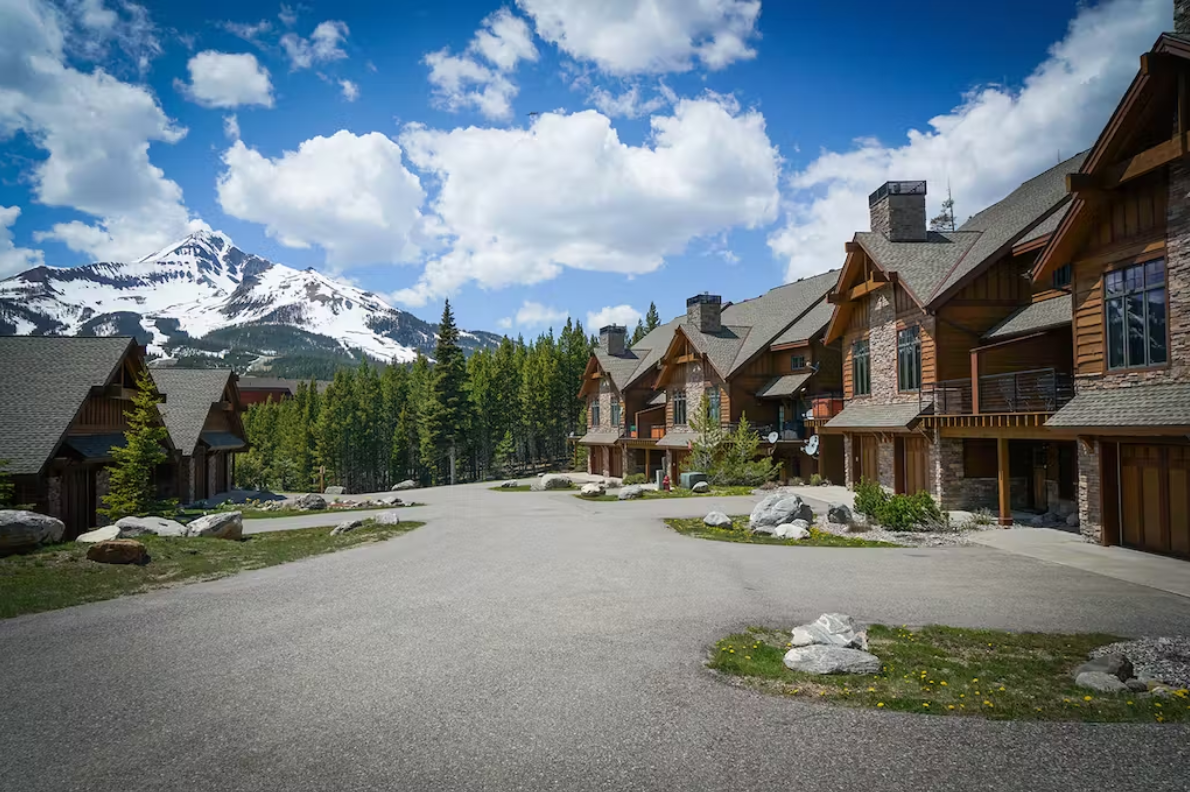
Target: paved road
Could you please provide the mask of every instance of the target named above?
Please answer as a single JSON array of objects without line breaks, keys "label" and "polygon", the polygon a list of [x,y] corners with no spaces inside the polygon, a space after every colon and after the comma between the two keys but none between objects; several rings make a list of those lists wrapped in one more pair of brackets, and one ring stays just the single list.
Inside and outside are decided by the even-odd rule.
[{"label": "paved road", "polygon": [[677,536],[651,518],[665,512],[706,509],[706,502],[586,503],[564,494],[501,494],[474,487],[417,493],[427,506],[409,511],[430,524],[393,541],[220,580],[0,623],[0,790],[13,790],[715,790],[729,789],[872,790],[1186,790],[1190,727],[995,723],[832,708],[732,689],[701,666],[706,649],[722,632],[753,623],[792,625],[828,610],[847,611],[862,620],[1052,630],[1105,630],[1128,634],[1190,632],[1190,600],[982,547],[878,550],[791,548],[712,543]]}]

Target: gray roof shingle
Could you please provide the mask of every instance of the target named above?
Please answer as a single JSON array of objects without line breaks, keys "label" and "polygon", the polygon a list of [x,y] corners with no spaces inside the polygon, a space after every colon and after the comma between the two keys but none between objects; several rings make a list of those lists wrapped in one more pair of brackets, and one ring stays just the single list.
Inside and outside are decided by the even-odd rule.
[{"label": "gray roof shingle", "polygon": [[610,378],[617,389],[623,391],[639,366],[644,356],[648,353],[648,349],[639,350],[635,349],[629,349],[622,355],[611,355],[601,349],[596,349],[594,353],[601,368]]},{"label": "gray roof shingle", "polygon": [[833,315],[835,306],[824,299],[806,313],[803,317],[772,341],[772,346],[776,346],[809,341],[821,333],[829,323]]},{"label": "gray roof shingle", "polygon": [[1051,214],[1044,220],[1025,234],[1015,244],[1024,244],[1038,240],[1054,232],[1068,213],[1071,205],[1068,201],[1067,203]]},{"label": "gray roof shingle", "polygon": [[984,340],[1000,340],[1028,333],[1069,325],[1072,321],[1072,297],[1068,294],[1025,306],[1015,312],[989,331],[983,336]]},{"label": "gray roof shingle", "polygon": [[231,369],[190,369],[162,368],[151,371],[159,391],[166,396],[166,402],[160,405],[159,409],[176,448],[186,455],[193,454],[213,404],[221,400],[229,379],[233,373]]},{"label": "gray roof shingle", "polygon": [[774,378],[767,383],[757,392],[756,397],[762,399],[787,398],[792,396],[801,390],[813,375],[813,371],[802,373],[785,375]]},{"label": "gray roof shingle", "polygon": [[829,421],[824,427],[830,429],[861,429],[906,430],[923,412],[923,408],[917,401],[897,404],[853,403],[846,405],[843,411]]},{"label": "gray roof shingle", "polygon": [[860,232],[855,235],[856,240],[879,266],[886,271],[897,272],[902,282],[923,302],[928,302],[930,296],[947,275],[974,246],[980,236],[979,232],[929,232],[925,242],[893,242],[879,232]]},{"label": "gray roof shingle", "polygon": [[17,475],[38,473],[53,453],[93,386],[105,386],[117,371],[124,356],[136,343],[133,339],[124,337],[15,337],[0,337],[0,400],[7,408],[0,412],[0,458],[8,461],[7,472]]},{"label": "gray roof shingle", "polygon": [[622,435],[621,431],[614,429],[597,429],[589,432],[579,439],[579,444],[586,445],[612,445],[618,442]]},{"label": "gray roof shingle", "polygon": [[657,441],[656,446],[664,448],[687,448],[690,443],[697,439],[697,433],[692,430],[684,429],[674,429],[667,432],[663,438]]},{"label": "gray roof shingle", "polygon": [[1190,383],[1172,384],[1149,384],[1085,392],[1078,395],[1045,422],[1048,428],[1190,427]]}]

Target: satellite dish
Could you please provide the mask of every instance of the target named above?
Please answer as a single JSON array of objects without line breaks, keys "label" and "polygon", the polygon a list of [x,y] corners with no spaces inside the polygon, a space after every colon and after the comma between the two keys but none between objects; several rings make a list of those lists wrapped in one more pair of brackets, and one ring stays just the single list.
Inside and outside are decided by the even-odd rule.
[{"label": "satellite dish", "polygon": [[819,448],[820,439],[818,435],[813,435],[807,441],[804,449],[806,454],[810,456],[815,456]]},{"label": "satellite dish", "polygon": [[779,434],[776,432],[771,432],[767,437],[768,442],[771,444],[775,444],[779,438]]}]

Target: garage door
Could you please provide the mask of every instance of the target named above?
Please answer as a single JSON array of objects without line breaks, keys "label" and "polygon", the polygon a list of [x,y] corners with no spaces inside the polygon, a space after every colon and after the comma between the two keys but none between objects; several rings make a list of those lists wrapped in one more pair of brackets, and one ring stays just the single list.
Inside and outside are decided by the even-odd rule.
[{"label": "garage door", "polygon": [[1144,551],[1190,557],[1190,447],[1131,444],[1121,444],[1120,449],[1120,499],[1121,537],[1123,545]]},{"label": "garage door", "polygon": [[904,459],[904,492],[911,495],[923,491],[928,491],[928,465],[929,441],[923,437],[906,437],[903,445]]}]

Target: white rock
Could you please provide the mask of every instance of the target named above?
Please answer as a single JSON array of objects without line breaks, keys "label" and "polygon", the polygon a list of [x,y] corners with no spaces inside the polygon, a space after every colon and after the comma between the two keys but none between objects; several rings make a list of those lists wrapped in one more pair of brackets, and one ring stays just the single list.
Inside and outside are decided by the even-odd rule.
[{"label": "white rock", "polygon": [[373,518],[378,524],[385,525],[395,525],[400,523],[400,517],[398,513],[394,511],[383,511],[374,516]]},{"label": "white rock", "polygon": [[160,517],[134,517],[130,516],[119,519],[114,525],[120,529],[120,537],[134,537],[149,534],[153,535],[178,537],[186,535],[186,527],[175,521]]},{"label": "white rock", "polygon": [[882,666],[880,659],[872,654],[855,649],[814,644],[790,649],[784,657],[784,665],[791,670],[816,674],[859,674],[870,675],[880,673]]},{"label": "white rock", "polygon": [[345,487],[341,486],[329,486],[325,488],[324,495],[336,496],[345,494]]},{"label": "white rock", "polygon": [[513,489],[519,486],[518,482],[514,480],[509,480],[504,482],[499,486],[503,489]]},{"label": "white rock", "polygon": [[1075,680],[1076,686],[1104,693],[1117,693],[1130,691],[1128,686],[1112,674],[1098,671],[1087,671],[1078,675]]},{"label": "white rock", "polygon": [[197,519],[186,525],[186,537],[204,537],[237,540],[242,538],[243,525],[241,512],[235,511],[211,514]]},{"label": "white rock", "polygon": [[316,493],[309,493],[299,496],[294,502],[294,506],[301,510],[323,510],[327,508],[327,502],[324,497]]},{"label": "white rock", "polygon": [[[776,493],[765,498],[754,508],[750,516],[749,530],[759,531],[763,528],[773,529],[780,525],[792,522],[795,519],[812,520],[812,513],[809,506],[803,502],[799,496],[781,493]],[[772,534],[772,529],[763,532]]]},{"label": "white rock", "polygon": [[593,482],[585,485],[580,489],[580,494],[584,496],[601,496],[606,494],[606,487],[601,483]]},{"label": "white rock", "polygon": [[800,540],[810,537],[810,530],[805,526],[805,521],[798,520],[791,523],[784,524],[776,527],[773,531],[773,536],[779,538],[796,540]]},{"label": "white rock", "polygon": [[116,525],[111,525],[87,532],[78,536],[75,541],[82,544],[91,544],[103,541],[108,541],[123,537],[122,536],[121,528]]},{"label": "white rock", "polygon": [[639,499],[644,497],[644,488],[640,485],[630,485],[620,489],[617,497],[620,500],[626,500]]},{"label": "white rock", "polygon": [[391,489],[391,491],[399,491],[410,490],[416,488],[416,482],[412,480],[406,480],[394,485]]},{"label": "white rock", "polygon": [[339,523],[331,532],[332,537],[345,534],[355,530],[363,525],[364,520],[360,519],[355,519]]},{"label": "white rock", "polygon": [[534,483],[532,488],[537,491],[568,489],[572,487],[572,482],[568,477],[558,474],[549,474],[541,477]]},{"label": "white rock", "polygon": [[710,492],[710,484],[704,481],[702,481],[694,484],[691,489],[694,494],[705,494]]},{"label": "white rock", "polygon": [[844,614],[822,614],[816,621],[793,628],[791,642],[794,647],[813,645],[823,645],[866,650],[868,646],[866,631],[856,631],[853,618]]},{"label": "white rock", "polygon": [[733,523],[730,517],[723,513],[715,511],[708,514],[704,519],[704,524],[711,527],[722,528],[729,529],[733,527]]},{"label": "white rock", "polygon": [[60,542],[66,527],[62,521],[49,516],[26,510],[0,510],[0,555],[26,550],[41,544]]}]

